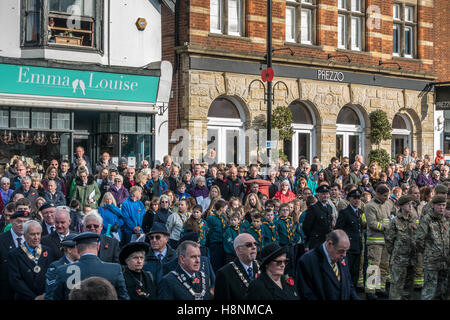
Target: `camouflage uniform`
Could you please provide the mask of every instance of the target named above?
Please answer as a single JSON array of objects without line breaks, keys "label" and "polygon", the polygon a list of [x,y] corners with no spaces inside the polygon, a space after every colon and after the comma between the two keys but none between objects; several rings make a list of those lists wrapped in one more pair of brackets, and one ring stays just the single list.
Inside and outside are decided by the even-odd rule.
[{"label": "camouflage uniform", "polygon": [[[417,253],[417,259],[415,265],[416,265],[414,279],[414,288],[419,289],[423,288],[424,279],[422,261],[422,253]],[[414,200],[413,205],[413,209],[411,213],[411,215],[415,220],[418,227],[419,223],[422,212],[423,207],[419,207],[419,203],[416,203]]]},{"label": "camouflage uniform", "polygon": [[[374,294],[377,290],[385,293],[386,285],[386,281],[389,270],[389,255],[385,247],[384,231],[388,229],[390,221],[390,215],[389,206],[382,204],[379,200],[375,198],[365,205],[365,214],[367,222],[367,240],[366,238],[368,259],[367,278],[376,279],[375,283],[366,280],[365,288],[365,292],[369,294]],[[377,272],[379,270],[380,276],[380,281],[378,281],[377,277],[373,278],[373,272]]]},{"label": "camouflage uniform", "polygon": [[424,283],[422,291],[422,300],[445,299],[448,274],[447,264],[449,255],[450,245],[448,223],[444,217],[434,212],[428,214],[422,214],[415,236],[416,250],[423,253]]},{"label": "camouflage uniform", "polygon": [[390,267],[391,274],[390,295],[390,299],[393,300],[410,299],[414,290],[414,283],[415,265],[417,258],[415,251],[414,235],[417,225],[414,218],[409,214],[404,214],[403,212],[399,211],[396,217],[391,222],[385,236],[385,243],[387,251],[391,254]]}]

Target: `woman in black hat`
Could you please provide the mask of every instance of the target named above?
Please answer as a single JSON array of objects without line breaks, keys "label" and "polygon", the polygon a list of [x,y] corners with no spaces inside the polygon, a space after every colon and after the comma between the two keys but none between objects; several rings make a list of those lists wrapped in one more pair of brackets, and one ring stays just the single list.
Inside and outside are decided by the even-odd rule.
[{"label": "woman in black hat", "polygon": [[287,258],[287,251],[286,247],[281,247],[276,243],[270,243],[263,248],[261,252],[261,261],[260,269],[261,273],[254,280],[250,282],[247,292],[246,299],[249,300],[298,300],[299,298],[293,278],[284,273],[286,265],[290,261]]},{"label": "woman in black hat", "polygon": [[149,244],[142,242],[132,242],[123,247],[119,255],[120,263],[125,266],[123,273],[128,293],[131,300],[156,300],[156,286],[151,273],[142,269],[144,264],[145,257],[149,250]]}]

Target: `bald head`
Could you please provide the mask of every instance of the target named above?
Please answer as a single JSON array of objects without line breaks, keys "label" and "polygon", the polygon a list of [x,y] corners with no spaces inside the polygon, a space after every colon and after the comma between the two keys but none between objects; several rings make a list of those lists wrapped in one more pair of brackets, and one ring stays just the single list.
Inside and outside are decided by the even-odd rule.
[{"label": "bald head", "polygon": [[345,258],[346,254],[350,247],[350,242],[348,236],[345,231],[338,229],[331,231],[327,236],[325,243],[325,247],[331,260],[333,263],[342,261]]},{"label": "bald head", "polygon": [[252,235],[246,233],[242,233],[237,236],[234,241],[234,246],[236,253],[238,257],[244,264],[249,265],[256,259],[257,249],[256,242]]}]

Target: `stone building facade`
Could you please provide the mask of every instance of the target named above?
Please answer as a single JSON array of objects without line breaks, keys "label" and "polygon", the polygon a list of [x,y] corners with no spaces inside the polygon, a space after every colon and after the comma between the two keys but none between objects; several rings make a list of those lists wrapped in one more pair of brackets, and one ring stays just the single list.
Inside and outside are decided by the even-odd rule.
[{"label": "stone building facade", "polygon": [[[310,45],[286,41],[286,13],[288,4],[299,5],[295,1],[273,0],[274,85],[274,106],[289,106],[293,114],[295,134],[291,142],[280,142],[276,149],[283,147],[294,166],[301,155],[310,160],[316,155],[326,164],[333,157],[353,156],[360,153],[366,158],[372,147],[369,137],[370,129],[369,113],[379,109],[385,110],[394,128],[392,141],[384,141],[381,146],[394,156],[407,146],[421,155],[433,155],[434,117],[433,94],[424,90],[427,84],[436,78],[433,63],[433,0],[377,1],[362,1],[365,12],[364,23],[375,17],[380,18],[381,27],[376,32],[367,23],[363,30],[363,50],[340,49],[337,44],[340,9],[334,1],[322,0],[310,1],[314,6],[314,42]],[[163,31],[163,57],[174,60],[178,74],[172,88],[174,95],[169,108],[169,132],[182,128],[191,132],[191,139],[185,145],[184,160],[205,156],[210,148],[216,149],[217,162],[232,162],[247,163],[264,156],[265,140],[255,137],[257,129],[265,129],[267,114],[264,87],[258,80],[264,67],[266,16],[265,0],[237,1],[242,4],[242,32],[240,36],[211,32],[211,2],[215,6],[216,0],[189,0],[177,4],[179,23],[174,36]],[[396,3],[401,8],[411,6],[415,12],[414,55],[410,58],[393,55],[393,7]],[[175,134],[169,142],[169,149],[178,148],[181,142]],[[163,20],[172,21],[173,17],[163,11]],[[371,12],[375,5],[381,11]],[[286,46],[295,54],[289,56]],[[227,113],[224,108],[235,109]],[[284,48],[279,54],[275,50]]]}]

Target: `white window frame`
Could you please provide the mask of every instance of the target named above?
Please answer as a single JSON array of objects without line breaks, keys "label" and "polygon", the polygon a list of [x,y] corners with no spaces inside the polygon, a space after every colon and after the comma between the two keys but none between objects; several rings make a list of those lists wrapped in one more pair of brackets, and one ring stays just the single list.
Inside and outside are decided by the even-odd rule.
[{"label": "white window frame", "polygon": [[[212,2],[217,2],[218,11],[217,14],[218,14],[217,19],[219,26],[219,28],[217,28],[210,23],[210,32],[213,33],[222,33],[223,25],[223,0],[210,0],[210,10],[212,6]],[[210,22],[212,21],[213,13],[214,13],[211,9],[210,11]]]},{"label": "white window frame", "polygon": [[[413,58],[414,54],[414,39],[415,37],[414,32],[414,28],[411,26],[408,25],[404,27],[404,56],[408,58]],[[408,40],[409,44],[409,45],[411,52],[409,53],[406,52],[407,45],[406,44]],[[406,36],[407,32],[408,29],[410,32],[410,37],[408,37]]]},{"label": "white window frame", "polygon": [[[361,51],[362,47],[362,18],[353,16],[351,18],[351,49],[354,50]],[[356,25],[355,27],[353,23],[356,21]]]},{"label": "white window frame", "polygon": [[[229,36],[230,35],[241,36],[242,34],[242,0],[227,0],[228,4],[228,11],[227,9],[228,15],[228,26],[227,26]],[[237,3],[236,4],[236,10],[237,10],[236,14],[237,22],[237,31],[230,31],[230,3],[232,3],[233,2]]]},{"label": "white window frame", "polygon": [[343,152],[342,157],[349,157],[349,136],[359,136],[359,149],[357,153],[364,156],[365,150],[365,134],[364,130],[365,126],[364,118],[361,112],[356,108],[351,106],[347,106],[357,113],[359,119],[360,125],[355,125],[341,124],[337,123],[336,131],[336,135],[343,135]]},{"label": "white window frame", "polygon": [[[400,56],[401,48],[401,25],[399,24],[395,24],[394,22],[393,29],[393,56]],[[397,52],[394,51],[394,32],[397,32],[397,36],[396,40],[397,44],[396,43],[397,48]]]},{"label": "white window frame", "polygon": [[[210,0],[210,33],[225,34],[235,36],[244,36],[244,21],[245,17],[244,13],[245,3],[246,0]],[[236,2],[237,6],[237,26],[238,30],[236,32],[235,30],[231,31],[230,24],[230,2]],[[211,22],[214,12],[211,10],[213,1],[218,3],[218,7],[217,18],[219,25],[219,29],[217,26],[213,26]]]},{"label": "white window frame", "polygon": [[[285,40],[289,42],[296,42],[296,28],[297,30],[296,21],[296,10],[294,6],[291,6],[287,5],[286,8],[286,21],[285,25],[286,29],[286,38]],[[288,21],[288,11],[289,11],[291,15],[290,20],[290,31],[291,35],[289,38],[288,34],[288,30],[289,26]]]},{"label": "white window frame", "polygon": [[[286,0],[286,12],[292,8],[294,8],[295,12],[292,23],[294,32],[293,33],[293,37],[288,37],[287,28],[287,22],[286,25],[286,34],[285,41],[299,43],[309,45],[314,45],[315,41],[315,32],[316,18],[315,18],[317,7],[316,0]],[[307,34],[305,38],[304,33],[305,29],[303,28],[305,23],[303,15],[304,12],[308,12],[307,17],[306,29]],[[286,18],[287,20],[287,13]]]},{"label": "white window frame", "polygon": [[338,48],[345,49],[347,48],[347,16],[345,15],[339,14],[338,17]]},{"label": "white window frame", "polygon": [[395,149],[394,151],[395,143],[395,139],[402,139],[404,140],[404,144],[405,148],[406,146],[410,148],[411,151],[412,149],[412,125],[410,120],[406,115],[399,113],[400,114],[396,114],[396,116],[400,116],[404,121],[406,125],[406,129],[399,129],[393,128],[392,131],[392,141],[391,152],[392,156],[395,156]]},{"label": "white window frame", "polygon": [[[338,0],[338,49],[344,49],[358,51],[364,50],[364,44],[363,37],[365,30],[365,11],[364,2],[361,0]],[[354,25],[357,18],[358,22]],[[356,35],[357,40],[353,39]],[[340,23],[341,19],[345,20]]]},{"label": "white window frame", "polygon": [[[411,5],[407,5],[403,3],[394,3],[393,8],[393,33],[394,31],[394,26],[398,26],[399,30],[398,47],[400,53],[394,53],[394,45],[392,51],[394,56],[401,56],[407,58],[414,58],[416,54],[417,47],[416,42],[417,27],[416,10],[416,6]],[[407,39],[406,34],[407,30],[411,30],[410,44],[411,50],[410,54],[405,52]]]}]

